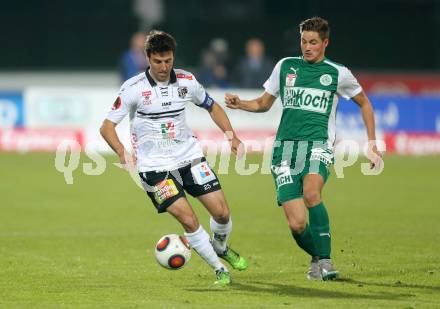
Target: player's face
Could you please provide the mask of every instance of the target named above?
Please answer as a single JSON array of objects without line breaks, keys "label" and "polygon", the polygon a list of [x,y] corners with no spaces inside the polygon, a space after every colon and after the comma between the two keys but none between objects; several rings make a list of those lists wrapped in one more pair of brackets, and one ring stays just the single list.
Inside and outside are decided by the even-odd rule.
[{"label": "player's face", "polygon": [[150,65],[150,72],[157,81],[162,82],[168,81],[170,78],[170,73],[173,67],[174,55],[172,51],[168,51],[164,52],[156,53],[151,53],[148,58]]},{"label": "player's face", "polygon": [[301,34],[301,48],[303,56],[306,61],[311,63],[315,63],[321,61],[324,57],[326,48],[328,44],[328,40],[327,38],[323,40],[320,37],[318,32],[312,31],[303,31]]}]

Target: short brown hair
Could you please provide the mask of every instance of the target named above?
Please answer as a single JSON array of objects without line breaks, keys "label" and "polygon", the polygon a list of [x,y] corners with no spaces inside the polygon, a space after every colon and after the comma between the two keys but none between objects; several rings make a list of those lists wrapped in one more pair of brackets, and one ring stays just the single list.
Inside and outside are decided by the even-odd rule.
[{"label": "short brown hair", "polygon": [[300,34],[304,31],[309,31],[318,32],[319,36],[323,40],[327,38],[328,40],[330,33],[330,28],[328,22],[324,19],[320,17],[312,17],[301,22],[300,25]]},{"label": "short brown hair", "polygon": [[170,51],[174,54],[176,49],[177,44],[174,38],[169,34],[163,31],[155,30],[151,30],[148,34],[146,38],[145,47],[145,51],[148,57],[153,53],[158,53]]}]

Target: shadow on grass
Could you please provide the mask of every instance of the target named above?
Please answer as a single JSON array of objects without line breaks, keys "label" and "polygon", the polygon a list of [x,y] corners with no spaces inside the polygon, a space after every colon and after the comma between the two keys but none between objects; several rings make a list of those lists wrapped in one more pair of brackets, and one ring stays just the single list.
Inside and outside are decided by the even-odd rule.
[{"label": "shadow on grass", "polygon": [[[351,293],[311,288],[300,287],[289,284],[277,284],[265,282],[255,282],[253,285],[234,282],[231,286],[226,288],[229,290],[251,293],[257,296],[263,293],[276,295],[278,296],[305,297],[316,298],[316,297],[332,299],[342,298],[349,299],[360,299],[383,300],[399,300],[403,298],[413,297],[416,295],[410,294],[405,294],[383,293],[385,292],[368,294],[356,293]],[[189,288],[185,290],[197,292],[216,291],[212,289]]]},{"label": "shadow on grass", "polygon": [[400,281],[398,281],[394,283],[382,283],[376,282],[360,281],[349,278],[342,278],[335,281],[338,282],[352,284],[360,286],[376,286],[380,287],[399,288],[408,288],[425,289],[429,289],[435,291],[439,291],[440,293],[440,286],[419,285],[417,284],[407,284]]}]

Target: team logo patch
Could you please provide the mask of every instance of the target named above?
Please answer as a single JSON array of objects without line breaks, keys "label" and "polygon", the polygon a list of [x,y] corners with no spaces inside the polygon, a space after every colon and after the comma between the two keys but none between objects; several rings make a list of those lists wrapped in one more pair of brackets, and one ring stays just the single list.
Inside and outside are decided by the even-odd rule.
[{"label": "team logo patch", "polygon": [[178,87],[177,90],[179,98],[184,99],[186,96],[188,92],[188,88],[186,87]]},{"label": "team logo patch", "polygon": [[165,123],[161,123],[161,129],[162,137],[165,139],[174,139],[176,134],[175,131],[175,126],[173,122],[169,122]]},{"label": "team logo patch", "polygon": [[174,179],[169,179],[162,181],[155,186],[154,189],[154,197],[155,201],[159,204],[161,204],[166,200],[178,194],[179,192],[173,180]]},{"label": "team logo patch", "polygon": [[116,110],[120,108],[122,103],[120,97],[118,96],[112,106],[112,110]]},{"label": "team logo patch", "polygon": [[201,185],[205,184],[211,181],[216,179],[216,177],[212,170],[210,168],[207,162],[201,162],[191,168],[191,172],[193,176],[194,180],[195,183]]},{"label": "team logo patch", "polygon": [[324,86],[328,86],[332,83],[332,79],[331,75],[327,74],[325,74],[320,77],[320,83]]},{"label": "team logo patch", "polygon": [[286,75],[286,79],[285,86],[288,87],[293,87],[295,83],[297,76],[296,74],[288,74]]}]

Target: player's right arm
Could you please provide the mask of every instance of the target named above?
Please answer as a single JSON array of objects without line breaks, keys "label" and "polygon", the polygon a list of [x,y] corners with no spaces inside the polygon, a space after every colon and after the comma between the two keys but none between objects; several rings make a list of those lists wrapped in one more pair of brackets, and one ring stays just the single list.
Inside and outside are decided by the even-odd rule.
[{"label": "player's right arm", "polygon": [[124,84],[121,88],[115,101],[111,109],[103,123],[100,129],[100,132],[102,136],[107,143],[118,156],[121,163],[127,167],[126,164],[132,165],[135,161],[134,157],[131,157],[126,150],[119,138],[116,131],[116,127],[125,117],[129,112],[131,108],[135,105],[136,99],[133,93],[128,88],[127,90]]},{"label": "player's right arm", "polygon": [[226,106],[232,109],[239,109],[251,112],[265,112],[269,110],[272,106],[276,98],[276,97],[265,91],[260,97],[250,100],[241,100],[237,95],[226,93],[225,96],[225,100]]},{"label": "player's right arm", "polygon": [[116,129],[115,129],[117,124],[107,119],[105,119],[100,129],[100,132],[102,136],[107,143],[118,156],[121,163],[122,164],[126,164],[125,153],[127,153],[124,146],[121,142],[117,134]]}]

